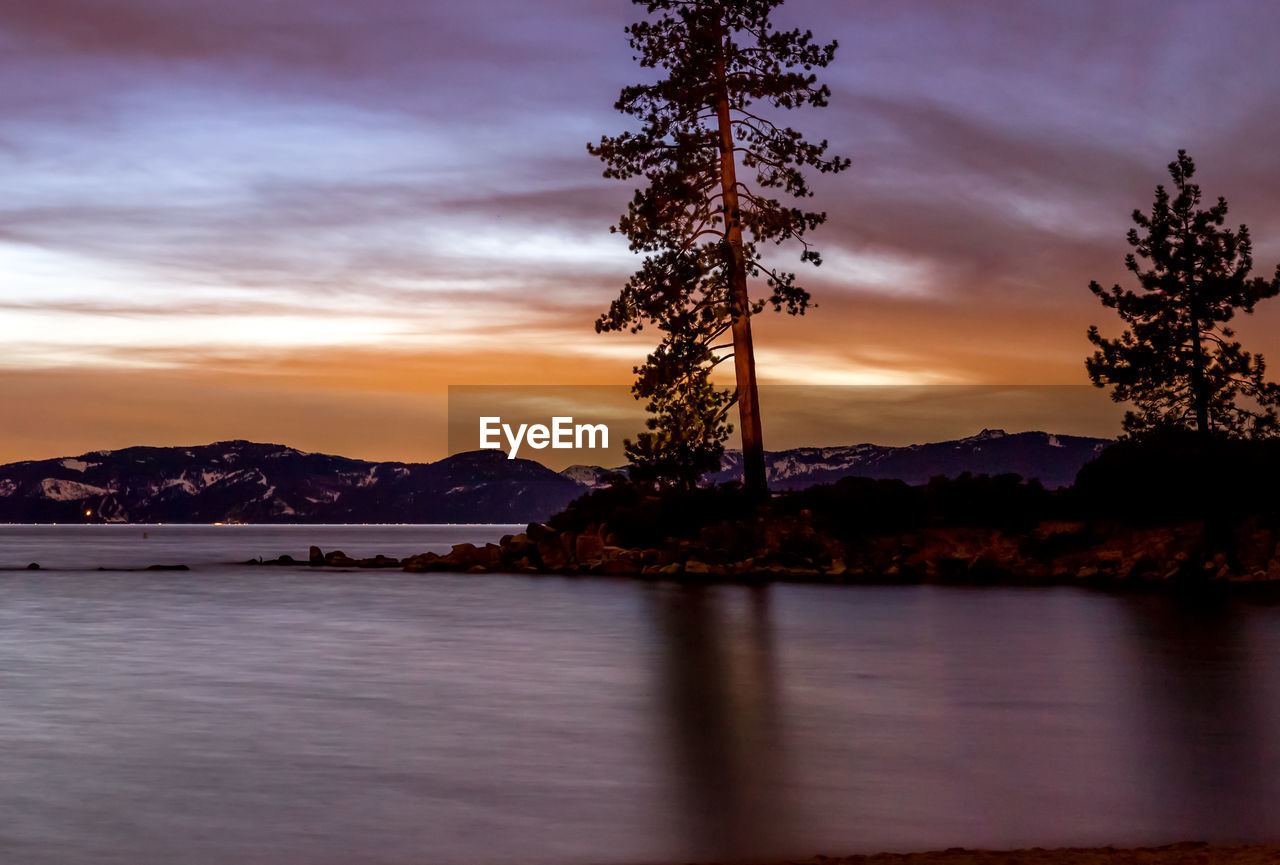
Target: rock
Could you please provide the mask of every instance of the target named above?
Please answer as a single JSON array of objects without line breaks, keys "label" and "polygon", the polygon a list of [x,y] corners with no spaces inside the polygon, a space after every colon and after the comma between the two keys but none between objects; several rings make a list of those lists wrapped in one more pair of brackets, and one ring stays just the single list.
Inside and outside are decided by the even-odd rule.
[{"label": "rock", "polygon": [[563,571],[568,565],[569,560],[557,536],[536,541],[536,550],[538,558],[544,568],[550,571]]},{"label": "rock", "polygon": [[576,559],[579,564],[586,565],[598,563],[603,559],[605,545],[599,534],[585,532],[577,536],[574,549]]},{"label": "rock", "polygon": [[525,532],[517,534],[504,536],[499,543],[499,560],[509,566],[515,567],[517,562],[522,560],[528,563],[530,555],[536,555],[536,546]]},{"label": "rock", "polygon": [[624,555],[604,560],[594,571],[604,576],[633,576],[642,573],[642,567],[638,553],[634,553],[630,555]]},{"label": "rock", "polygon": [[531,523],[527,528],[525,534],[533,543],[541,545],[543,541],[553,541],[557,540],[559,533],[557,530],[545,524],[539,523]]},{"label": "rock", "polygon": [[484,547],[477,550],[476,557],[477,564],[482,565],[487,570],[496,570],[500,569],[503,563],[502,558],[503,551],[501,546],[491,543],[487,543]]},{"label": "rock", "polygon": [[783,569],[785,576],[788,580],[802,582],[811,581],[822,573],[818,569],[803,567],[791,567]]},{"label": "rock", "polygon": [[380,554],[374,557],[362,559],[357,562],[357,566],[361,568],[379,568],[400,567],[401,563],[399,560]]},{"label": "rock", "polygon": [[684,564],[684,573],[694,575],[706,575],[710,573],[710,568],[707,564],[695,559],[691,559]]},{"label": "rock", "polygon": [[309,547],[308,556],[308,563],[312,566],[318,566],[324,564],[324,554],[320,547],[313,545]]},{"label": "rock", "polygon": [[1076,578],[1081,580],[1088,579],[1098,576],[1100,572],[1098,567],[1094,566],[1083,566],[1078,569],[1075,575]]},{"label": "rock", "polygon": [[450,552],[443,557],[442,562],[456,569],[464,570],[478,564],[478,549],[474,544],[468,543],[454,544]]},{"label": "rock", "polygon": [[189,571],[190,569],[187,565],[183,564],[172,565],[158,564],[153,564],[146,567],[144,570],[149,571]]},{"label": "rock", "polygon": [[1139,578],[1145,575],[1153,574],[1158,570],[1159,562],[1146,552],[1139,552],[1138,554],[1123,562],[1117,572],[1118,577],[1128,579]]},{"label": "rock", "polygon": [[432,552],[428,552],[408,557],[402,563],[403,570],[409,572],[418,573],[432,571],[442,569],[439,565],[441,558],[438,554]]},{"label": "rock", "polygon": [[481,574],[488,573],[488,569],[482,565],[477,564],[467,568],[466,573],[471,574]]},{"label": "rock", "polygon": [[29,570],[40,570],[41,566],[35,562],[27,564],[26,569]]}]

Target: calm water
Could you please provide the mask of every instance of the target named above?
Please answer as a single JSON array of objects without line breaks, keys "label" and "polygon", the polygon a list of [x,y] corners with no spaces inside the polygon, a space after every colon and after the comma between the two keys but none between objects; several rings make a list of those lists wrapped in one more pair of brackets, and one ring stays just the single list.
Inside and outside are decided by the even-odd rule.
[{"label": "calm water", "polygon": [[[227,563],[255,556],[301,555],[312,542],[353,555],[398,554],[499,537],[504,527],[146,527],[52,527],[0,527],[0,567],[38,561],[54,570],[0,572],[0,861],[30,863],[561,863],[664,862],[971,845],[1004,846],[1280,839],[1280,606],[1112,596],[1066,590],[780,587],[690,589],[637,582],[240,567]],[[189,563],[190,573],[96,572],[156,563]]]}]

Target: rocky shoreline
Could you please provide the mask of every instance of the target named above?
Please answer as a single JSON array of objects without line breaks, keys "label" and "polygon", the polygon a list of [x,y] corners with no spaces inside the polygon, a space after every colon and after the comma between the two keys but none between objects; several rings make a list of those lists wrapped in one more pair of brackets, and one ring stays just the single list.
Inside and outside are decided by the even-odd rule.
[{"label": "rocky shoreline", "polygon": [[1205,523],[1194,521],[1166,526],[1142,527],[1113,523],[1046,521],[1022,532],[989,528],[937,527],[899,533],[840,540],[817,531],[803,513],[797,517],[708,526],[694,539],[673,540],[647,548],[622,546],[606,525],[591,525],[580,531],[561,531],[544,524],[531,524],[525,531],[486,545],[457,544],[446,554],[427,552],[400,559],[382,555],[361,559],[312,547],[305,562],[286,556],[256,564],[373,569],[396,568],[415,573],[436,572],[625,577],[695,581],[794,582],[849,584],[1104,585],[1280,583],[1280,530],[1251,520],[1234,527],[1225,542],[1212,543]]}]

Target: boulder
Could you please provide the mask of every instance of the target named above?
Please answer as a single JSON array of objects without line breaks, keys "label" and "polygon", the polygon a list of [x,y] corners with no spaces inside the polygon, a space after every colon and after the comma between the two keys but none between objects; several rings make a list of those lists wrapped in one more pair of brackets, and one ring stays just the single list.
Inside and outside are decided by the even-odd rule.
[{"label": "boulder", "polygon": [[313,566],[318,566],[324,564],[324,554],[320,547],[313,545],[309,547],[308,558],[308,563]]},{"label": "boulder", "polygon": [[450,552],[443,557],[442,562],[454,569],[464,570],[478,564],[478,549],[474,544],[468,543],[453,544]]},{"label": "boulder", "polygon": [[539,523],[530,523],[524,534],[534,543],[539,545],[545,541],[555,541],[560,533],[555,529],[545,524]]},{"label": "boulder", "polygon": [[638,553],[629,550],[627,554],[604,559],[592,572],[606,576],[632,576],[640,574],[643,567]]},{"label": "boulder", "polygon": [[577,562],[582,565],[598,564],[603,558],[605,547],[603,540],[598,533],[584,532],[576,537],[574,549],[574,556]]},{"label": "boulder", "polygon": [[522,559],[527,560],[530,555],[536,555],[536,546],[525,532],[514,535],[504,536],[499,543],[499,560],[509,566]]},{"label": "boulder", "polygon": [[561,571],[567,568],[569,559],[558,540],[553,542],[538,542],[536,550],[539,559],[544,569],[554,572]]},{"label": "boulder", "polygon": [[475,556],[475,563],[483,567],[487,570],[497,570],[501,569],[503,562],[502,555],[503,551],[501,546],[493,543],[486,543],[484,547],[477,549]]},{"label": "boulder", "polygon": [[408,557],[402,563],[403,570],[416,573],[440,570],[441,557],[437,554],[432,552],[428,552]]}]

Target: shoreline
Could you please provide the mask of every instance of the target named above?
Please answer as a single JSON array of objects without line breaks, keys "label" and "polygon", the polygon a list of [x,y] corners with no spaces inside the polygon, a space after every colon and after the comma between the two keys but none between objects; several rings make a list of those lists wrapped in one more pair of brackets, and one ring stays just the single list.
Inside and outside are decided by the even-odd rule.
[{"label": "shoreline", "polygon": [[244,564],[360,569],[398,568],[411,573],[439,572],[574,577],[618,577],[687,583],[762,585],[776,583],[866,586],[921,585],[992,587],[1041,587],[1074,586],[1108,590],[1195,590],[1213,587],[1280,587],[1280,527],[1251,519],[1235,527],[1226,546],[1201,522],[1189,521],[1172,525],[1136,526],[1118,523],[1045,521],[1021,530],[975,527],[933,526],[903,532],[836,537],[816,529],[807,515],[709,527],[694,539],[669,538],[649,546],[626,546],[603,524],[590,524],[577,531],[535,523],[492,544],[455,543],[447,553],[426,552],[399,558],[382,555],[358,559],[313,545],[304,560],[285,553],[276,559],[248,561]]},{"label": "shoreline", "polygon": [[954,848],[916,853],[886,853],[855,855],[844,857],[816,856],[810,858],[758,863],[758,865],[1176,865],[1272,865],[1280,862],[1280,844],[1236,845],[1218,845],[1201,842],[1182,842],[1163,846],[1126,848],[1106,847],[1078,848],[1035,848],[1011,850],[997,850]]}]

